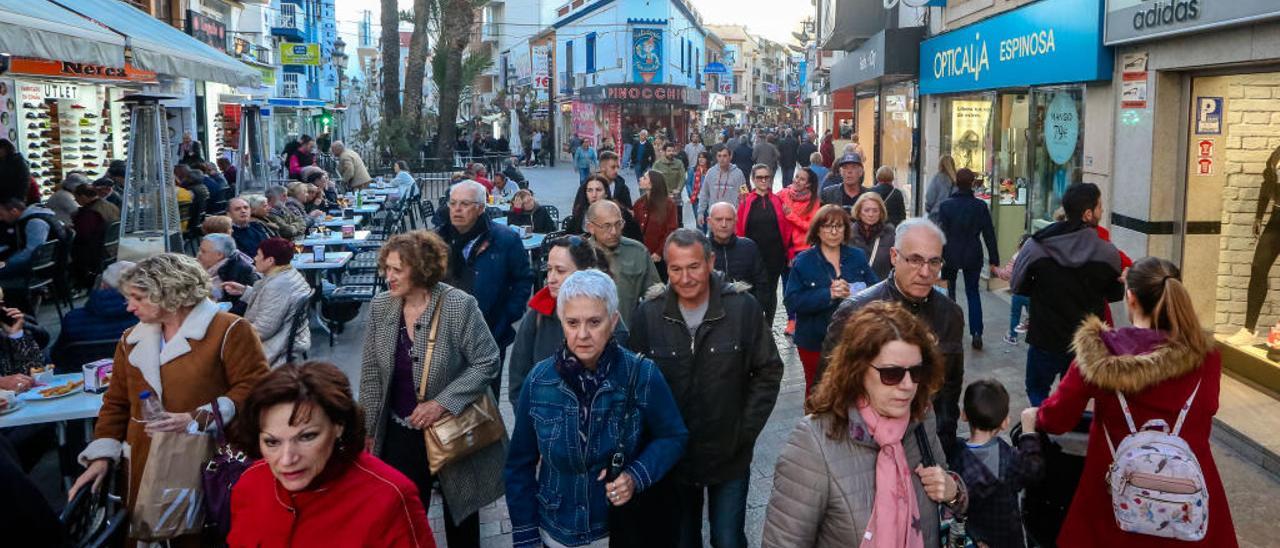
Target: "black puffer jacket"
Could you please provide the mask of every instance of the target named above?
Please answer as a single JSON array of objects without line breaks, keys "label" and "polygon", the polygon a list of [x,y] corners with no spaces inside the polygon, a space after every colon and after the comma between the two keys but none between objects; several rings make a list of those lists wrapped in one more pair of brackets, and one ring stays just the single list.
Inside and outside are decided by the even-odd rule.
[{"label": "black puffer jacket", "polygon": [[751,292],[758,302],[765,302],[761,293],[766,285],[766,274],[757,244],[750,238],[731,235],[727,243],[722,244],[712,239],[712,250],[714,254],[714,269],[724,276],[726,282],[745,282],[751,285]]},{"label": "black puffer jacket", "polygon": [[649,357],[657,364],[670,387],[690,433],[684,457],[673,471],[675,479],[685,483],[711,485],[746,476],[750,466],[756,438],[764,426],[777,400],[783,367],[771,333],[764,321],[762,309],[743,283],[725,283],[721,274],[713,273],[707,310],[702,323],[692,338],[680,311],[675,294],[668,286],[654,286],[632,315],[628,348]]}]

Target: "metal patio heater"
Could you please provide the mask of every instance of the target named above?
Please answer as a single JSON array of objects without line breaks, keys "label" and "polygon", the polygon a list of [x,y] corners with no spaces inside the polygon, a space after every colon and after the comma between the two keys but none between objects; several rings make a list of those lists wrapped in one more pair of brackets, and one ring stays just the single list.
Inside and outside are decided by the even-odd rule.
[{"label": "metal patio heater", "polygon": [[241,194],[248,193],[264,193],[269,183],[268,174],[268,160],[265,141],[263,140],[262,107],[257,105],[243,105],[242,110],[240,133],[240,147],[239,170],[237,184],[237,192]]},{"label": "metal patio heater", "polygon": [[173,162],[171,155],[165,107],[159,102],[172,97],[147,95],[131,95],[120,99],[130,107],[130,138],[127,149],[124,194],[120,217],[119,260],[138,261],[163,252],[182,252],[182,243],[179,210],[172,175]]}]

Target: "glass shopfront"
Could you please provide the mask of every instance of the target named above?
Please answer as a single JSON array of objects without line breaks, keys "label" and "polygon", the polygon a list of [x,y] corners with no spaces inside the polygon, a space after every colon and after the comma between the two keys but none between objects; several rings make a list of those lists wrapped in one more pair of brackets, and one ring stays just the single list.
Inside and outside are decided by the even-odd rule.
[{"label": "glass shopfront", "polygon": [[1211,330],[1219,341],[1258,358],[1280,366],[1280,272],[1272,268],[1280,255],[1280,218],[1275,209],[1280,196],[1280,100],[1280,71],[1196,77],[1191,82],[1186,142],[1185,233],[1182,246],[1183,276],[1205,330]]}]

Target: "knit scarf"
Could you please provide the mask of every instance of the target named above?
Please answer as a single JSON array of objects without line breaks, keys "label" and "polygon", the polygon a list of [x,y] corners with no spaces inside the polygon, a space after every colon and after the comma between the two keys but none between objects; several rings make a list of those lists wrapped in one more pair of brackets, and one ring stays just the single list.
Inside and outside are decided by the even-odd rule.
[{"label": "knit scarf", "polygon": [[809,201],[812,195],[812,191],[808,190],[801,191],[797,190],[795,185],[793,184],[790,188],[791,199],[796,202],[805,202]]},{"label": "knit scarf", "polygon": [[865,402],[859,402],[857,409],[867,428],[879,446],[876,463],[874,506],[860,546],[864,548],[923,548],[923,540],[920,524],[920,517],[911,476],[912,472],[906,459],[902,439],[910,424],[909,416],[894,419],[881,416]]},{"label": "knit scarf", "polygon": [[578,404],[578,435],[581,446],[585,448],[587,444],[592,404],[596,394],[606,378],[618,353],[618,347],[614,340],[610,339],[598,359],[594,371],[587,368],[572,352],[566,344],[562,344],[555,356],[554,364],[557,372],[576,396]]}]

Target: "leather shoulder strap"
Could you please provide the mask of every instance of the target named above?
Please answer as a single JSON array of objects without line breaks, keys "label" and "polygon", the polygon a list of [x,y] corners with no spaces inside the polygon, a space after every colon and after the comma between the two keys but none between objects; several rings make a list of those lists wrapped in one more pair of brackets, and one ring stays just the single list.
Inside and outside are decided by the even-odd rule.
[{"label": "leather shoulder strap", "polygon": [[425,350],[424,363],[419,390],[419,400],[425,398],[431,364],[440,323],[439,318],[444,304],[445,298],[452,289],[441,292],[430,320],[430,328]]}]

